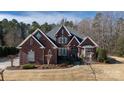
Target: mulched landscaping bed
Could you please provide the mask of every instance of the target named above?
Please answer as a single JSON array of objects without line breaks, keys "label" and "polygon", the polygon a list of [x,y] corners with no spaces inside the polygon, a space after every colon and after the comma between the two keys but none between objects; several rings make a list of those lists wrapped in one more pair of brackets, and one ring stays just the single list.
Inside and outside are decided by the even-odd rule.
[{"label": "mulched landscaping bed", "polygon": [[[61,64],[53,65],[55,64],[51,64],[47,65],[49,64],[46,64],[42,65],[35,65],[36,67],[32,69],[36,70],[39,69],[37,70],[42,69],[61,69],[73,67],[74,65]],[[15,66],[11,67],[7,67],[6,69],[11,70],[28,70],[30,69],[25,69],[21,66]]]}]

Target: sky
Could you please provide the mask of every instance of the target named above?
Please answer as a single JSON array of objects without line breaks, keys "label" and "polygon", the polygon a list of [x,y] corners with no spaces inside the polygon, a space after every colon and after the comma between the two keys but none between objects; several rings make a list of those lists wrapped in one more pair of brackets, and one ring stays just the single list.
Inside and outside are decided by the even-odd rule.
[{"label": "sky", "polygon": [[39,24],[43,24],[43,23],[47,22],[51,24],[52,23],[59,23],[63,18],[69,21],[74,21],[72,22],[77,23],[81,21],[82,19],[87,18],[93,18],[95,16],[96,12],[92,11],[1,11],[0,14],[0,20],[3,20],[5,18],[9,20],[15,19],[20,22],[23,22],[31,24],[33,21],[37,21]]}]

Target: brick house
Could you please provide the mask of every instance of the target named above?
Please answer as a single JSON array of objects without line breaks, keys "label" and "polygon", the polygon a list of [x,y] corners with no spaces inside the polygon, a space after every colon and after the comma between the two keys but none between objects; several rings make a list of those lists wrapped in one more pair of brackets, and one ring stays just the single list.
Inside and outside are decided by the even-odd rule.
[{"label": "brick house", "polygon": [[89,55],[89,53],[91,53],[95,54],[95,51],[98,46],[91,38],[87,36],[82,38],[79,33],[78,33],[71,28],[67,27],[66,28],[63,24],[62,26],[55,27],[54,29],[45,34],[39,29],[37,29],[24,40],[17,48],[21,49],[20,50],[20,64],[32,63],[41,64],[56,64],[60,62],[58,61],[62,59],[60,58],[79,58],[82,54],[85,57]]}]

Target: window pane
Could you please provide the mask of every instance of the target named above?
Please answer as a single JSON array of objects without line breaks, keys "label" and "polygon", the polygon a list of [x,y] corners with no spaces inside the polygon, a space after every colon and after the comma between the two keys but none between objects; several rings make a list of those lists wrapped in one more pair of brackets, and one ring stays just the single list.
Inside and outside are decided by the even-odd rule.
[{"label": "window pane", "polygon": [[67,49],[65,47],[65,56],[67,56]]},{"label": "window pane", "polygon": [[59,48],[58,51],[58,55],[61,56],[61,48]]},{"label": "window pane", "polygon": [[65,45],[67,42],[67,38],[65,36],[64,41]]},{"label": "window pane", "polygon": [[63,48],[63,56],[67,56],[67,49],[65,48]]},{"label": "window pane", "polygon": [[28,61],[33,62],[35,61],[35,55],[34,51],[30,50],[28,53]]},{"label": "window pane", "polygon": [[40,39],[41,38],[41,34],[38,32],[36,35],[37,39]]},{"label": "window pane", "polygon": [[62,44],[66,44],[67,42],[67,38],[63,36],[58,38],[58,43]]},{"label": "window pane", "polygon": [[61,51],[62,53],[61,53],[63,57],[64,52],[63,54],[63,49],[63,48],[61,48]]},{"label": "window pane", "polygon": [[58,51],[58,55],[61,56],[67,56],[67,48],[59,48]]}]

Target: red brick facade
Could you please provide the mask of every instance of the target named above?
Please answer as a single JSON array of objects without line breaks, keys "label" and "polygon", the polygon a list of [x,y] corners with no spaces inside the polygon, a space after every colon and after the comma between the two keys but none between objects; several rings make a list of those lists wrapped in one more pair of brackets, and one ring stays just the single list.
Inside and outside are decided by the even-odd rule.
[{"label": "red brick facade", "polygon": [[[84,50],[84,46],[88,45],[92,46],[94,51],[93,51],[95,54],[95,50],[97,46],[97,44],[92,40],[90,39],[92,38],[87,38],[83,39],[82,37],[82,41],[79,41],[77,37],[78,36],[76,36],[72,34],[68,30],[65,26],[61,26],[56,33],[54,33],[56,40],[54,41],[40,30],[41,29],[38,29],[33,33],[26,38],[18,47],[20,50],[20,64],[24,64],[29,63],[29,52],[32,51],[33,51],[34,55],[34,61],[35,59],[34,63],[37,64],[47,64],[48,62],[48,54],[52,55],[50,59],[50,64],[57,64],[58,54],[59,48],[66,48],[67,50],[67,56],[70,56],[74,54],[74,50],[77,52],[75,52],[78,58],[82,53],[83,48]],[[57,43],[59,42],[58,39],[59,37],[63,37],[63,36],[67,38],[67,43],[63,44]]]},{"label": "red brick facade", "polygon": [[[71,38],[70,33],[69,34],[63,26],[58,30],[59,31],[55,33],[56,41],[56,42],[59,47],[63,47],[61,46],[67,45]],[[59,39],[62,35],[63,33],[63,36],[67,38],[68,42],[67,43],[63,45],[64,44],[62,44],[57,43],[59,42],[58,37]]]},{"label": "red brick facade", "polygon": [[[96,49],[98,46],[90,37],[85,37],[83,41],[78,45],[78,49],[79,55],[83,54],[81,53],[84,52],[87,46],[90,50],[91,48],[91,52],[93,52],[93,54],[95,57]],[[85,47],[85,46],[86,46],[86,47]]]},{"label": "red brick facade", "polygon": [[[33,50],[31,51],[35,51],[35,63],[37,64],[41,64],[39,63],[43,64],[43,58],[40,58],[44,56],[43,53],[44,49],[41,49],[39,44],[33,39],[32,38],[31,36],[22,46],[22,48],[20,50],[20,64],[24,64],[29,62],[28,61],[27,57],[28,51]],[[30,44],[30,39],[34,40],[31,42],[33,42],[31,46]]]},{"label": "red brick facade", "polygon": [[69,50],[68,53],[69,57],[70,56],[74,53],[72,53],[74,48],[75,50],[76,48],[77,52],[76,55],[79,56],[78,51],[78,47],[77,47],[80,43],[76,37],[74,35],[73,37],[70,41],[67,46]]}]

